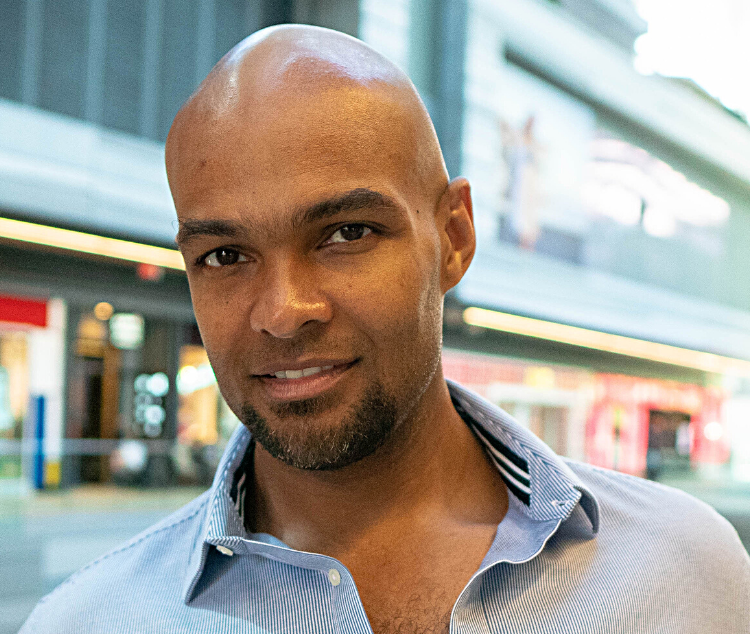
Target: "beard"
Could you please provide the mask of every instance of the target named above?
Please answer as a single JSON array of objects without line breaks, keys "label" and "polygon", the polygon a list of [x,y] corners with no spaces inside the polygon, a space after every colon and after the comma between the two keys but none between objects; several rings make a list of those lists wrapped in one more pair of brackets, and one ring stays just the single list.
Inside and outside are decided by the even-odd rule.
[{"label": "beard", "polygon": [[374,453],[391,435],[398,422],[398,409],[396,399],[387,393],[379,382],[368,388],[359,402],[353,404],[346,416],[333,428],[321,430],[305,425],[301,419],[317,416],[330,407],[324,396],[286,403],[274,406],[271,412],[280,420],[293,422],[289,426],[281,424],[278,429],[272,428],[251,404],[245,404],[241,411],[241,419],[254,438],[272,456],[290,466],[306,470],[336,470],[350,465]]}]

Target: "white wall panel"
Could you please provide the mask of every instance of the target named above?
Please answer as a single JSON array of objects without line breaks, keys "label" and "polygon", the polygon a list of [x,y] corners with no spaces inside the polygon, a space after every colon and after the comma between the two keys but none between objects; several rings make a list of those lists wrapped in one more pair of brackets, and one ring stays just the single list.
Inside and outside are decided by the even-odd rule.
[{"label": "white wall panel", "polygon": [[120,235],[147,242],[170,244],[174,240],[176,218],[166,178],[162,144],[105,129],[83,122],[0,99],[0,216],[4,212],[22,218],[28,218],[52,225],[72,225],[91,232]]},{"label": "white wall panel", "polygon": [[392,61],[408,73],[409,31],[409,0],[361,0],[360,7],[359,38]]}]

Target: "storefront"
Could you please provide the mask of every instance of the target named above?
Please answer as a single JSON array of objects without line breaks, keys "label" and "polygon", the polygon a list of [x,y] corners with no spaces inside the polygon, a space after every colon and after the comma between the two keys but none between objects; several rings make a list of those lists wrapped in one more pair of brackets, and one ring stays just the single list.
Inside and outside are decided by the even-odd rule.
[{"label": "storefront", "polygon": [[448,349],[442,354],[445,376],[460,382],[506,410],[559,454],[596,465],[651,479],[712,478],[747,480],[747,439],[744,430],[750,417],[746,399],[738,399],[725,387],[707,387],[683,382],[600,372],[571,366],[530,361]]},{"label": "storefront", "polygon": [[184,271],[67,250],[43,248],[29,242],[0,242],[0,392],[0,487],[15,495],[28,490],[96,484],[151,486],[208,485],[222,450],[237,422],[221,398],[194,320],[187,282]]},{"label": "storefront", "polygon": [[0,295],[0,489],[11,493],[57,485],[60,481],[61,440],[63,425],[63,388],[65,305],[61,299],[41,299],[37,297]]},{"label": "storefront", "polygon": [[71,325],[75,325],[75,338],[71,340],[68,365],[65,484],[112,482],[118,484],[157,486],[181,484],[209,484],[223,447],[237,422],[222,399],[195,324],[131,312],[117,312],[111,303],[99,302],[89,310],[82,307],[71,308]]}]

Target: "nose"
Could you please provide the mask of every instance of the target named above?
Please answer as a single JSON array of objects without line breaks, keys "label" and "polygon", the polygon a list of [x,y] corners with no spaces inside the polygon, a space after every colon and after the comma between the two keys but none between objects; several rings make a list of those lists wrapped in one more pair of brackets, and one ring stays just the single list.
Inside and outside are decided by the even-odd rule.
[{"label": "nose", "polygon": [[250,324],[254,331],[285,339],[295,337],[302,328],[311,323],[327,323],[331,318],[332,310],[329,302],[316,283],[316,276],[312,266],[307,263],[286,258],[273,262],[266,262],[262,276],[258,281],[260,289],[252,306],[250,316]]}]

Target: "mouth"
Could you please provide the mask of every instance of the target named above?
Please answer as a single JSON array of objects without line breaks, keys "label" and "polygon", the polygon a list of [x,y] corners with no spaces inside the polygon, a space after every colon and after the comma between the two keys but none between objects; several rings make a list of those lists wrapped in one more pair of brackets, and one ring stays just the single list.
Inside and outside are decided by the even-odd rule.
[{"label": "mouth", "polygon": [[337,384],[359,360],[351,361],[353,362],[312,366],[298,369],[280,370],[272,374],[256,375],[269,397],[274,400],[281,401],[288,401],[308,399],[322,394]]}]

